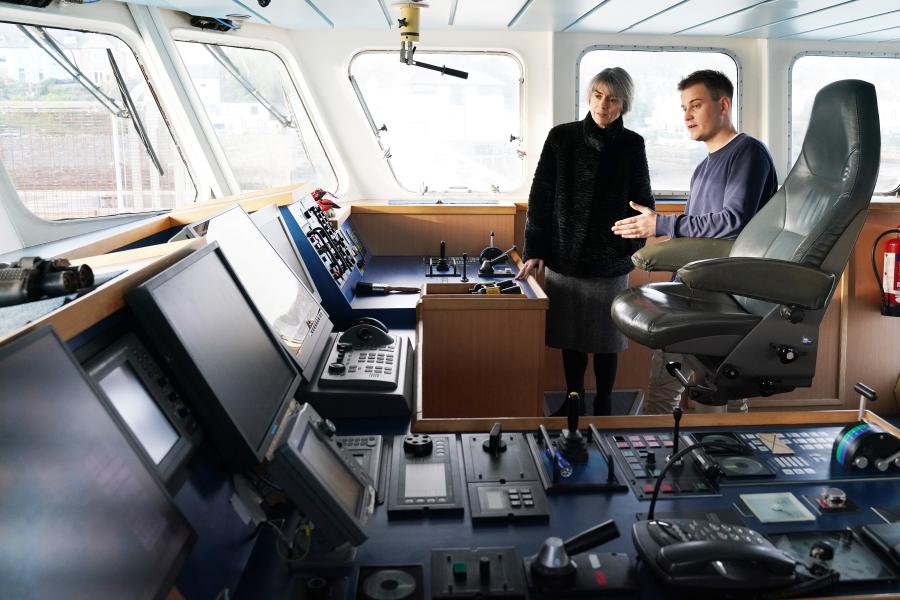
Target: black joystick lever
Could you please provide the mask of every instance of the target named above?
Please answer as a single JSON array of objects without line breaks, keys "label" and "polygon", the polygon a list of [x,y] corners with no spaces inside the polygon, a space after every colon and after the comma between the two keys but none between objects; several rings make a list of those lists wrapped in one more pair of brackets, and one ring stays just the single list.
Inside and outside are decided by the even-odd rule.
[{"label": "black joystick lever", "polygon": [[467,253],[462,253],[462,272],[461,283],[467,283],[469,280],[467,276],[467,261],[468,257]]},{"label": "black joystick lever", "polygon": [[[674,421],[672,454],[669,456],[674,456],[679,452],[680,429],[680,422],[683,415],[683,410],[680,399],[672,411]],[[690,385],[690,383],[681,371],[681,364],[677,362],[671,361],[666,364],[666,369],[669,374],[677,379],[686,387]],[[683,464],[682,459],[677,459],[673,466],[679,466]]]},{"label": "black joystick lever", "polygon": [[492,456],[497,456],[507,450],[507,444],[502,438],[501,424],[497,422],[491,428],[488,439],[484,441],[482,445],[484,450]]},{"label": "black joystick lever", "polygon": [[494,276],[494,271],[493,266],[507,259],[509,255],[509,253],[515,251],[517,247],[514,244],[512,247],[495,258],[483,261],[479,270],[479,275],[484,276]]},{"label": "black joystick lever", "polygon": [[442,240],[440,243],[440,253],[438,262],[436,266],[436,270],[442,272],[447,272],[450,268],[449,262],[446,257],[446,243]]},{"label": "black joystick lever", "polygon": [[490,240],[489,245],[482,250],[479,256],[479,261],[482,262],[492,260],[503,254],[501,250],[495,246],[494,241],[495,233],[491,230],[489,236]]},{"label": "black joystick lever", "polygon": [[557,444],[561,454],[572,463],[579,464],[584,464],[588,462],[588,457],[587,440],[579,430],[578,423],[580,410],[581,398],[577,392],[570,392],[566,398],[567,422],[567,429],[563,430]]},{"label": "black joystick lever", "polygon": [[582,532],[565,541],[558,537],[551,537],[546,539],[538,553],[533,558],[531,564],[531,573],[543,583],[551,586],[555,583],[564,585],[573,579],[578,567],[571,557],[618,538],[620,534],[614,520],[609,520]]}]

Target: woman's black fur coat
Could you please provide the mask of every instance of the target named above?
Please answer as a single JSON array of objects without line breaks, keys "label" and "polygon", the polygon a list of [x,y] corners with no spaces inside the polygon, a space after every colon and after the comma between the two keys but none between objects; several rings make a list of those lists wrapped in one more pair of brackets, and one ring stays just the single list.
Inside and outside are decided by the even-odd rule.
[{"label": "woman's black fur coat", "polygon": [[534,177],[530,193],[525,232],[524,258],[544,259],[546,265],[555,272],[578,277],[613,277],[629,273],[634,268],[629,256],[644,245],[644,239],[626,240],[612,233],[611,228],[615,221],[638,214],[628,206],[629,200],[653,208],[655,204],[651,189],[644,142],[640,135],[623,127],[621,117],[604,129],[597,126],[589,113],[584,120],[559,125],[551,129],[545,142]]}]

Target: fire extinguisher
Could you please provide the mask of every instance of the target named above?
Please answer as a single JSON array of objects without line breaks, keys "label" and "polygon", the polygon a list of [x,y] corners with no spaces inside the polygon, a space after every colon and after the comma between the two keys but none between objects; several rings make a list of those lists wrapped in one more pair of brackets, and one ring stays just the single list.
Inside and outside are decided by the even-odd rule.
[{"label": "fire extinguisher", "polygon": [[[872,248],[872,265],[876,280],[881,288],[881,314],[888,316],[900,316],[900,227],[886,230],[876,238]],[[884,236],[897,233],[896,237],[890,238],[885,244],[883,256],[883,272],[879,274],[876,259],[876,254],[879,242]]]}]

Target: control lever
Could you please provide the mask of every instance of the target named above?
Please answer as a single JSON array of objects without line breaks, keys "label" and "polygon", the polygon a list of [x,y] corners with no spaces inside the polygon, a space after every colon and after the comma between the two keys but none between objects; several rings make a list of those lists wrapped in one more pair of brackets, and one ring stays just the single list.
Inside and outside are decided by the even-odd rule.
[{"label": "control lever", "polygon": [[484,450],[492,456],[497,456],[501,453],[506,451],[507,447],[506,443],[502,438],[501,424],[497,422],[491,428],[488,439],[484,441],[482,445]]},{"label": "control lever", "polygon": [[665,367],[670,376],[677,379],[688,392],[691,398],[696,400],[704,404],[715,405],[723,405],[728,402],[725,400],[715,400],[711,402],[701,401],[702,396],[712,397],[716,390],[696,383],[691,383],[681,370],[682,366],[679,362],[669,361]]},{"label": "control lever", "polygon": [[854,390],[860,394],[860,399],[858,415],[858,421],[864,421],[866,409],[866,401],[877,401],[877,393],[870,387],[860,382],[859,382],[854,385]]},{"label": "control lever", "polygon": [[546,539],[531,564],[531,571],[534,576],[541,579],[545,582],[552,581],[564,582],[573,579],[578,567],[571,557],[618,538],[620,534],[614,520],[611,519],[576,535],[565,541],[558,537],[551,537]]},{"label": "control lever", "polygon": [[513,245],[512,247],[495,258],[483,261],[479,270],[479,275],[484,276],[494,276],[494,271],[493,266],[507,259],[509,254],[517,249],[517,245]]},{"label": "control lever", "polygon": [[469,280],[467,276],[467,261],[468,257],[467,253],[462,253],[462,272],[461,283],[467,283]]},{"label": "control lever", "polygon": [[436,270],[440,272],[447,272],[450,268],[449,263],[446,257],[446,243],[442,240],[440,243],[440,253],[438,262],[436,266]]},{"label": "control lever", "polygon": [[562,455],[571,462],[577,464],[584,464],[588,462],[587,440],[581,433],[578,426],[581,398],[577,392],[570,392],[566,398],[567,420],[567,429],[564,429],[560,438],[559,448]]}]

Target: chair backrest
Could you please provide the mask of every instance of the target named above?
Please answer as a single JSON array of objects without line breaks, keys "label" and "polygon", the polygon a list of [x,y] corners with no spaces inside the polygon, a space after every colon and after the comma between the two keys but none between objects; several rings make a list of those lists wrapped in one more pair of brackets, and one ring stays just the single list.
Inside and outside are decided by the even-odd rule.
[{"label": "chair backrest", "polygon": [[[876,181],[880,162],[880,129],[875,87],[866,81],[843,80],[827,85],[817,93],[799,157],[779,190],[741,232],[729,255],[781,259],[817,267],[835,274],[836,281],[843,271],[864,222]],[[743,297],[735,297],[747,312],[762,315],[770,311],[772,304]]]}]

